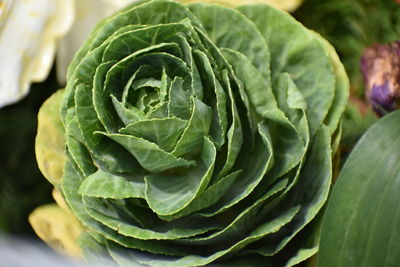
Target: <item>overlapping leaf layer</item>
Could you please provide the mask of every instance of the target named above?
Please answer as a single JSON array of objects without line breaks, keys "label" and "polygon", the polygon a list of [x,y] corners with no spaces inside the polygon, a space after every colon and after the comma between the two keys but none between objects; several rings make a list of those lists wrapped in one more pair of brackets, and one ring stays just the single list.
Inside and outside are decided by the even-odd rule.
[{"label": "overlapping leaf layer", "polygon": [[240,263],[271,265],[282,264],[292,265],[313,255],[317,249],[310,238],[314,230],[310,224],[327,199],[332,175],[332,146],[340,136],[339,124],[348,93],[347,77],[333,49],[322,39],[302,26],[287,14],[265,5],[250,5],[233,9],[211,4],[182,5],[175,2],[157,0],[129,6],[99,24],[71,63],[61,109],[61,116],[66,132],[67,161],[62,182],[63,194],[72,211],[90,231],[80,239],[83,248],[100,244],[121,265],[148,264],[154,266],[189,266],[213,263],[227,264]]}]

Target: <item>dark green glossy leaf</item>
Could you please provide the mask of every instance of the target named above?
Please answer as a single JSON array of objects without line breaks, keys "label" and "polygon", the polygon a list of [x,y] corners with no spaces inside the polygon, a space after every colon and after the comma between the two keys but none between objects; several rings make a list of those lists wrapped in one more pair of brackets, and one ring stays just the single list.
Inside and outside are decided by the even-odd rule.
[{"label": "dark green glossy leaf", "polygon": [[399,201],[400,179],[400,166],[398,162],[400,155],[400,112],[397,111],[386,116],[371,127],[360,140],[347,160],[334,187],[325,215],[321,235],[318,266],[324,267],[333,266],[337,267],[346,266],[399,266],[400,262],[400,216]]}]

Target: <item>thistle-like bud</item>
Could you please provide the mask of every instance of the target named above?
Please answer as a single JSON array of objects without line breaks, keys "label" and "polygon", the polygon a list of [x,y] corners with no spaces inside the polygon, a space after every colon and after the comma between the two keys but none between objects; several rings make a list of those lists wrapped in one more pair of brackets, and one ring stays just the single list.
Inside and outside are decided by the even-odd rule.
[{"label": "thistle-like bud", "polygon": [[361,69],[363,73],[365,82],[367,99],[375,112],[379,115],[382,116],[400,107],[400,41],[396,41],[386,45],[377,44],[370,47],[363,54],[361,61]]}]

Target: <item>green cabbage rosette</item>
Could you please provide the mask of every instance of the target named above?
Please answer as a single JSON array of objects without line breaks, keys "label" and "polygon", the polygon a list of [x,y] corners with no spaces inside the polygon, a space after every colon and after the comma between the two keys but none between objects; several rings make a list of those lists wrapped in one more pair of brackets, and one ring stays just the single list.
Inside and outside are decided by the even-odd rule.
[{"label": "green cabbage rosette", "polygon": [[261,4],[244,6],[235,9],[204,3],[185,5],[170,1],[158,0],[131,5],[100,22],[76,55],[69,68],[66,87],[61,104],[61,118],[65,131],[66,162],[60,188],[71,211],[88,230],[78,240],[83,249],[98,249],[108,254],[122,266],[150,265],[155,266],[188,266],[212,264],[244,264],[270,266],[293,265],[310,257],[317,252],[318,214],[327,199],[332,177],[332,156],[340,138],[340,120],[348,95],[348,82],[345,72],[332,47],[316,34],[308,30],[286,13]]}]

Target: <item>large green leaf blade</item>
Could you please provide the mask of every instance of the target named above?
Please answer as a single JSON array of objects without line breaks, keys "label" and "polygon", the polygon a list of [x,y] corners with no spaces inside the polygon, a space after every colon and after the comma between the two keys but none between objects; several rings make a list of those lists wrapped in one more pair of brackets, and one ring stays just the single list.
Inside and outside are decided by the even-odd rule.
[{"label": "large green leaf blade", "polygon": [[379,121],[367,131],[349,157],[342,171],[334,188],[325,216],[321,235],[319,263],[319,267],[362,266],[400,266],[400,211],[399,207],[400,177],[400,111],[391,114]]}]

